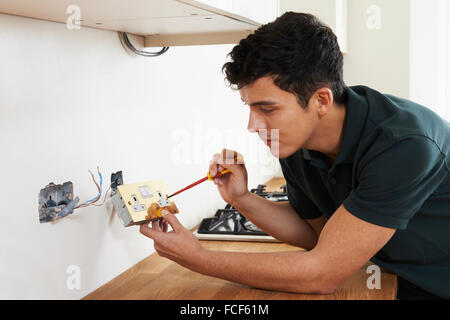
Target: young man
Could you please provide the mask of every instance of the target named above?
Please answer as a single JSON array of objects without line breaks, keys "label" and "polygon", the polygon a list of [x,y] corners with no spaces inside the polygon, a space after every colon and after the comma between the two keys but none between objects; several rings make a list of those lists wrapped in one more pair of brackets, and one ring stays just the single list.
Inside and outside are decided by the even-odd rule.
[{"label": "young man", "polygon": [[[409,298],[450,298],[450,125],[430,110],[407,100],[383,94],[364,86],[347,87],[343,80],[343,58],[333,32],[312,15],[288,12],[272,23],[264,25],[233,48],[230,61],[223,66],[228,81],[239,89],[242,99],[250,108],[248,129],[264,138],[264,132],[279,128],[278,137],[263,139],[268,146],[278,145],[277,153],[287,184],[289,203],[274,203],[248,192],[246,168],[242,162],[229,164],[226,160],[237,155],[226,150],[215,155],[209,169],[212,176],[225,167],[232,173],[214,180],[221,196],[264,231],[284,242],[304,248],[309,251],[277,253],[244,253],[211,251],[203,248],[195,236],[183,227],[173,214],[166,214],[164,222],[141,226],[141,232],[154,240],[157,253],[197,272],[264,289],[306,293],[330,293],[369,260],[400,276],[399,296]],[[166,233],[169,223],[175,232]]]}]

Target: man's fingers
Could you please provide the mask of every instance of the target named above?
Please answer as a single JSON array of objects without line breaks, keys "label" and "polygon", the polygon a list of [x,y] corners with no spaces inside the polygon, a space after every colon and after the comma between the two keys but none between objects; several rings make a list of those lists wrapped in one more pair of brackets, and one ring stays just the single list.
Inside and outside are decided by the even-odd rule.
[{"label": "man's fingers", "polygon": [[209,172],[211,177],[215,177],[217,174],[225,169],[230,169],[237,168],[235,167],[244,165],[243,156],[239,153],[233,150],[227,149],[223,149],[220,153],[213,154],[213,158],[210,162],[209,168]]},{"label": "man's fingers", "polygon": [[221,163],[221,155],[217,153],[213,155],[213,159],[210,163],[210,165],[209,172],[212,177],[216,176],[216,175],[218,171],[218,164]]},{"label": "man's fingers", "polygon": [[152,226],[152,229],[156,231],[162,231],[161,224],[161,220],[155,220],[151,222]]},{"label": "man's fingers", "polygon": [[228,164],[234,164],[234,162],[237,152],[233,150],[227,149],[222,149],[222,150],[221,154],[223,159],[223,163]]},{"label": "man's fingers", "polygon": [[167,232],[168,230],[168,222],[166,220],[162,220],[163,230],[163,232]]},{"label": "man's fingers", "polygon": [[162,210],[161,213],[164,218],[164,220],[168,222],[168,224],[170,224],[172,228],[175,232],[178,232],[184,229],[184,227],[183,226],[175,216],[169,212],[165,210]]},{"label": "man's fingers", "polygon": [[147,223],[144,223],[140,225],[140,233],[152,239],[154,239],[156,231],[149,227]]},{"label": "man's fingers", "polygon": [[223,149],[221,154],[224,162],[226,164],[242,164],[243,162],[243,156],[239,153],[236,151],[228,149]]}]

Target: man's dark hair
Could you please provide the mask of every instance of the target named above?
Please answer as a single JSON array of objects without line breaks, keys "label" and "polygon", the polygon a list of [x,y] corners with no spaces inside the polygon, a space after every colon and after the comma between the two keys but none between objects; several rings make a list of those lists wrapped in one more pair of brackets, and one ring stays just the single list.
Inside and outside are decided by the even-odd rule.
[{"label": "man's dark hair", "polygon": [[298,102],[302,107],[306,108],[312,94],[321,87],[328,87],[332,90],[335,102],[343,103],[346,86],[343,80],[343,57],[338,44],[337,38],[331,29],[314,16],[310,14],[290,12],[286,12],[274,21],[262,26],[246,38],[241,40],[232,50],[229,54],[231,61],[224,64],[222,69],[230,85],[238,90],[264,76],[271,76],[278,87],[296,95]]}]

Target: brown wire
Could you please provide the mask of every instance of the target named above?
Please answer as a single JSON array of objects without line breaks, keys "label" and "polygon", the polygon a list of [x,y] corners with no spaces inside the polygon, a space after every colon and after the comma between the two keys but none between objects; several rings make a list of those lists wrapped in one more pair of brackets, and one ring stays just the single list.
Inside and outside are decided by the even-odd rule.
[{"label": "brown wire", "polygon": [[[98,195],[96,199],[88,203],[84,203],[79,205],[80,206],[77,206],[73,209],[83,208],[88,206],[93,205],[101,198],[100,196],[101,188],[95,179],[94,175],[93,174],[90,170],[88,170],[91,175],[92,179],[96,186],[99,194]],[[99,167],[97,165],[97,171],[100,176],[100,174]]]}]

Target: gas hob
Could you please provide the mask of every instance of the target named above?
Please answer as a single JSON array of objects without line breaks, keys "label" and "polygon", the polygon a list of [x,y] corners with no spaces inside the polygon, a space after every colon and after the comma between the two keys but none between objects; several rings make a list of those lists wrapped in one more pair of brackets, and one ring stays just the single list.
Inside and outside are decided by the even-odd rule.
[{"label": "gas hob", "polygon": [[[236,209],[229,204],[227,204],[224,209],[218,209],[216,212],[214,217],[202,219],[198,229],[194,233],[199,239],[206,240],[251,241],[274,242],[279,242],[278,240],[266,234],[245,217]],[[270,192],[265,190],[267,185],[259,185],[250,191],[270,201],[278,202],[283,201],[288,201],[286,185],[281,186],[279,191]]]}]

